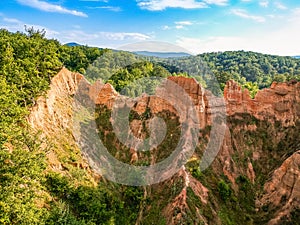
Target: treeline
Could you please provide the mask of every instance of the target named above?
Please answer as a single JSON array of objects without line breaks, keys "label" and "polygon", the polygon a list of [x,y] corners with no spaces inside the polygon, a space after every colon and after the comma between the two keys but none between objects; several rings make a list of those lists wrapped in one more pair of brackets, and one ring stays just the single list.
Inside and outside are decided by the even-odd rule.
[{"label": "treeline", "polygon": [[149,56],[143,56],[123,51],[114,51],[110,50],[107,51],[92,63],[86,70],[85,76],[89,81],[93,82],[100,79],[105,83],[109,83],[113,85],[116,90],[121,93],[132,97],[141,95],[143,93],[154,94],[156,87],[160,85],[164,78],[171,76],[177,76],[194,77],[199,82],[206,87],[214,86],[214,89],[220,89],[212,73],[203,73],[207,67],[201,60],[195,58],[191,62],[189,58],[160,58]]},{"label": "treeline", "polygon": [[227,51],[229,52],[217,53],[208,53],[202,54],[196,57],[201,57],[208,65],[213,72],[217,74],[222,73],[227,76],[227,79],[233,79],[241,83],[246,81],[256,83],[260,89],[262,88],[269,87],[273,81],[283,82],[288,81],[293,79],[300,80],[300,60],[292,57],[288,57],[269,55],[252,52],[240,51]]},{"label": "treeline", "polygon": [[168,70],[161,65],[157,63],[147,59],[147,58],[123,51],[110,51],[112,50],[106,52],[96,60],[90,65],[88,67],[85,74],[85,77],[92,82],[101,79],[103,82],[112,84],[117,91],[125,95],[133,97],[141,95],[143,93],[154,94],[156,87],[160,84],[161,78],[165,78],[172,75]]},{"label": "treeline", "polygon": [[56,40],[49,40],[45,38],[45,30],[35,30],[32,28],[26,28],[26,34],[20,32],[12,33],[4,29],[0,29],[0,72],[1,78],[5,80],[7,84],[15,88],[14,92],[17,96],[16,101],[22,105],[26,105],[31,104],[35,97],[39,95],[49,88],[49,84],[52,77],[64,66],[73,71],[85,73],[85,68],[106,51],[98,48],[92,48],[85,46],[78,46],[70,47],[62,45]]},{"label": "treeline", "polygon": [[248,88],[253,98],[259,88],[260,89],[268,87],[275,81],[282,82],[293,80],[300,81],[300,60],[292,57],[288,57],[269,55],[259,53],[242,51],[229,51],[225,52],[206,53],[195,56],[183,57],[179,58],[159,59],[152,58],[153,60],[158,61],[171,73],[185,73],[190,76],[196,78],[199,82],[210,90],[214,90],[216,85],[218,85],[222,91],[227,81],[232,79],[239,83],[244,88]]},{"label": "treeline", "polygon": [[[239,51],[211,53],[207,53],[194,56],[175,58],[161,58],[137,55],[127,52],[119,52],[107,51],[87,68],[86,73],[86,77],[92,81],[100,78],[105,82],[110,82],[117,90],[126,89],[125,93],[132,92],[133,87],[128,84],[134,81],[138,84],[134,92],[139,93],[136,89],[143,90],[150,88],[148,84],[139,83],[137,80],[143,77],[189,76],[194,78],[205,87],[217,94],[221,94],[227,81],[231,79],[235,80],[244,88],[248,88],[253,98],[258,89],[269,87],[273,81],[282,82],[293,80],[300,80],[300,59],[295,58],[269,55],[251,52]],[[154,82],[153,86],[158,85]],[[145,65],[148,65],[146,69]]]}]

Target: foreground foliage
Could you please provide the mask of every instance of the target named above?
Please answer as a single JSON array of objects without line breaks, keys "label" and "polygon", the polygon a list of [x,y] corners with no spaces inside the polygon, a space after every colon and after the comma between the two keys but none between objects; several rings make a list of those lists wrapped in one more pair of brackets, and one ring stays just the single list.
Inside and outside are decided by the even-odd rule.
[{"label": "foreground foliage", "polygon": [[102,181],[97,185],[85,182],[88,178],[86,173],[77,168],[72,169],[72,174],[61,174],[48,171],[45,154],[51,146],[41,147],[42,140],[39,134],[33,134],[25,119],[29,112],[29,108],[34,105],[37,97],[44,94],[49,88],[51,78],[65,65],[72,70],[84,73],[90,63],[106,51],[95,48],[91,48],[84,46],[78,46],[70,47],[61,45],[58,41],[45,39],[45,32],[28,28],[25,33],[11,33],[6,30],[0,30],[0,140],[0,224],[74,224],[78,225],[93,224],[131,224],[136,221],[140,195],[142,193],[140,188],[121,186],[109,186]]}]

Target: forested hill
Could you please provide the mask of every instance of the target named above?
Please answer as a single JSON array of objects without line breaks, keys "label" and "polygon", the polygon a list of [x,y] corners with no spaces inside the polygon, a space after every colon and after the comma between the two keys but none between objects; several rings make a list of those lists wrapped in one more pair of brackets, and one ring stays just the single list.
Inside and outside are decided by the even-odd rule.
[{"label": "forested hill", "polygon": [[[133,58],[135,54],[144,56],[147,61],[158,63],[170,72],[170,75],[186,73],[186,75],[196,76],[196,79],[206,85],[203,81],[208,68],[211,70],[219,82],[222,89],[228,80],[232,79],[238,82],[243,86],[251,89],[260,89],[269,87],[273,81],[282,82],[288,81],[293,79],[300,80],[300,57],[278,56],[259,53],[248,51],[233,51],[219,52],[205,53],[193,56],[187,54],[180,57],[176,55],[166,57],[165,55],[153,54],[140,54],[145,52],[132,53],[119,51],[112,56],[121,59],[125,57]],[[95,63],[90,67],[93,71],[93,80],[99,76],[100,78],[102,72],[105,67],[98,67],[99,63]],[[81,72],[85,72],[87,65],[76,65],[76,62],[72,63],[68,62],[66,65],[68,69],[72,70],[81,68]],[[73,45],[70,44],[69,47],[73,47],[77,46],[79,48],[79,44]],[[100,71],[98,75],[94,71]],[[89,77],[91,74],[85,74]]]},{"label": "forested hill", "polygon": [[[214,76],[223,90],[226,82],[231,79],[236,81],[243,87],[248,89],[253,97],[259,89],[270,87],[273,81],[282,82],[292,80],[300,80],[300,59],[289,57],[275,56],[258,53],[241,51],[235,51],[233,52],[205,53],[195,56],[168,58],[162,58],[147,56],[140,56],[127,52],[110,52],[104,55],[93,62],[86,71],[86,77],[92,81],[100,78],[111,83],[118,91],[120,86],[124,87],[134,80],[139,79],[144,76],[156,76],[161,77],[162,69],[155,70],[155,68],[163,67],[166,71],[162,73],[167,76],[192,76],[205,87],[208,87],[211,91],[213,88],[210,83]],[[141,66],[141,61],[148,61],[149,66],[145,67]],[[136,64],[135,69],[130,68],[125,66],[133,64]],[[108,80],[111,75],[113,79]],[[140,90],[144,89],[142,84]],[[121,65],[126,65],[121,69]],[[119,67],[119,70],[114,70]]]},{"label": "forested hill", "polygon": [[277,81],[282,82],[287,81],[293,79],[300,80],[300,59],[289,57],[269,55],[259,53],[242,51],[226,51],[228,52],[207,53],[198,55],[197,57],[201,57],[209,66],[216,74],[221,73],[222,75],[220,79],[233,79],[240,82],[240,83],[244,83],[244,78],[248,81],[255,82],[258,84],[259,88],[269,87],[273,81]]}]

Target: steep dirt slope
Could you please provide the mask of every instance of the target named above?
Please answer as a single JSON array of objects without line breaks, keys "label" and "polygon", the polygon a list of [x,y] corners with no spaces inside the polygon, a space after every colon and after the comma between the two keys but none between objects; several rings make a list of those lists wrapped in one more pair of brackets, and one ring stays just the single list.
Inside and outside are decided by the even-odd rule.
[{"label": "steep dirt slope", "polygon": [[79,82],[84,82],[88,83],[82,75],[78,73],[73,73],[64,68],[51,80],[50,89],[45,97],[43,96],[38,98],[35,105],[31,110],[28,121],[32,128],[38,131],[41,131],[48,160],[48,168],[54,171],[63,173],[68,172],[75,172],[76,169],[82,169],[90,171],[87,162],[82,157],[80,150],[77,145],[73,136],[72,130],[73,122],[73,97],[77,90]]}]

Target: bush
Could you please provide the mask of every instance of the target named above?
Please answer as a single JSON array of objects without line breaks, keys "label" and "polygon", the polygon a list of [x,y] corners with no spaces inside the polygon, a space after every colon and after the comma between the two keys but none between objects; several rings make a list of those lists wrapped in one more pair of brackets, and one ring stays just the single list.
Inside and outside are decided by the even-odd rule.
[{"label": "bush", "polygon": [[230,185],[228,185],[224,180],[220,180],[222,181],[219,181],[218,185],[218,189],[220,196],[223,201],[226,201],[231,197],[232,191],[230,187]]}]

